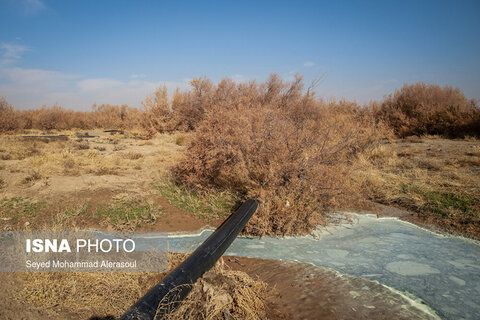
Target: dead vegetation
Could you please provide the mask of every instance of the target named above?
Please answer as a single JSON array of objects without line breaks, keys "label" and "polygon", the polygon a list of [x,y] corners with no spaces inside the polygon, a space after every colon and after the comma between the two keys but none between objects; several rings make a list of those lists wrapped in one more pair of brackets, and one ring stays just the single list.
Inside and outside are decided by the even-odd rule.
[{"label": "dead vegetation", "polygon": [[[101,127],[123,129],[104,140],[52,141],[33,141],[15,145],[18,141],[1,138],[0,143],[0,159],[27,162],[28,173],[14,165],[10,170],[13,175],[21,171],[23,186],[49,185],[51,176],[60,175],[75,177],[92,176],[102,177],[127,175],[134,169],[138,174],[155,165],[160,172],[156,182],[164,196],[169,195],[173,205],[197,211],[205,209],[199,200],[205,194],[226,194],[237,200],[223,203],[237,203],[248,197],[258,197],[263,205],[246,228],[248,232],[259,235],[272,234],[278,235],[307,233],[318,225],[326,223],[325,212],[348,204],[352,206],[363,200],[352,174],[364,165],[366,156],[372,165],[391,166],[415,176],[420,172],[445,173],[460,185],[469,177],[444,168],[463,167],[476,167],[476,151],[466,151],[456,159],[450,159],[443,163],[431,152],[426,152],[424,158],[411,163],[411,155],[408,150],[386,157],[381,156],[381,149],[373,149],[378,143],[393,138],[392,133],[405,138],[412,144],[421,144],[423,134],[436,134],[448,137],[479,136],[480,112],[476,101],[467,99],[460,89],[420,83],[405,86],[380,102],[364,107],[347,101],[327,102],[317,99],[311,86],[305,90],[300,75],[293,82],[286,82],[274,74],[262,84],[254,81],[237,83],[227,78],[216,84],[204,77],[191,80],[191,88],[182,92],[177,89],[170,100],[165,86],[143,101],[144,109],[140,111],[126,106],[102,105],[89,112],[68,111],[57,106],[36,110],[16,111],[2,98],[1,103],[0,132],[33,132],[31,128],[41,129],[43,133],[71,128],[86,129]],[[176,154],[175,161],[160,152],[155,155],[156,163],[151,163],[152,156],[141,150],[132,150],[132,140],[147,138],[140,146],[147,146],[158,133],[170,134],[179,150],[188,145],[186,155]],[[424,192],[404,186],[402,193],[415,198],[429,197],[447,207],[449,201],[471,203],[449,196],[439,186]],[[411,205],[414,200],[406,198],[395,204],[424,212],[437,210],[431,205]],[[11,179],[2,175],[4,190],[12,186]],[[216,212],[225,212],[234,208],[221,204]],[[373,154],[358,156],[367,149]],[[459,191],[458,197],[469,196]],[[436,212],[444,216],[444,208]],[[171,175],[170,166],[175,166]]]},{"label": "dead vegetation", "polygon": [[[71,316],[86,318],[93,316],[102,317],[109,316],[118,317],[131,305],[144,294],[148,291],[149,287],[157,283],[164,277],[166,273],[80,273],[24,273],[20,275],[23,285],[15,295],[15,299],[25,302],[33,308],[53,308],[62,310]],[[238,319],[268,319],[266,309],[270,307],[268,297],[273,295],[267,292],[267,285],[263,282],[253,279],[243,272],[232,270],[220,261],[195,284],[190,294],[178,309],[169,313],[166,319],[223,319],[228,316]],[[184,254],[169,254],[169,271],[178,265],[187,255]]]},{"label": "dead vegetation", "polygon": [[379,147],[368,149],[359,156],[359,169],[354,172],[353,178],[368,199],[387,205],[391,205],[410,210],[416,213],[415,221],[438,226],[445,230],[456,232],[475,238],[480,238],[480,158],[477,153],[480,148],[480,142],[475,139],[459,140],[450,140],[434,136],[410,138],[385,143]]},{"label": "dead vegetation", "polygon": [[77,176],[81,174],[92,173],[99,175],[118,174],[119,171],[127,169],[130,165],[123,159],[132,159],[132,157],[138,159],[142,157],[139,153],[130,153],[123,156],[118,156],[114,153],[102,154],[98,149],[105,151],[107,142],[103,139],[98,139],[91,141],[76,141],[67,139],[63,140],[26,139],[22,141],[22,136],[2,136],[0,139],[0,157],[4,160],[24,160],[25,167],[38,172],[45,176],[60,174]]},{"label": "dead vegetation", "polygon": [[14,109],[4,98],[0,96],[0,133],[18,133],[33,129],[46,131],[59,130],[67,130],[80,129],[84,130],[97,128],[114,129],[131,129],[139,126],[140,112],[137,108],[130,107],[126,105],[107,105],[93,106],[93,110],[89,112],[84,112],[68,110],[56,105],[49,108],[43,107],[39,109],[19,111]]},{"label": "dead vegetation", "polygon": [[439,135],[450,137],[480,136],[480,109],[477,101],[467,99],[461,89],[447,86],[443,87],[436,85],[428,85],[421,82],[410,85],[404,85],[400,90],[396,90],[394,94],[386,97],[384,101],[373,106],[375,110],[377,118],[386,121],[389,126],[394,129],[396,134],[402,137],[413,135],[419,136],[424,134]]},{"label": "dead vegetation", "polygon": [[[247,232],[258,235],[273,234],[279,235],[307,233],[318,225],[327,223],[324,214],[328,209],[341,205],[352,193],[348,178],[351,165],[357,153],[376,142],[384,132],[374,121],[367,111],[354,104],[343,102],[324,103],[316,99],[310,89],[304,94],[301,76],[291,83],[285,83],[275,74],[265,83],[238,84],[226,79],[210,90],[214,93],[208,100],[211,105],[205,106],[203,119],[193,135],[184,160],[174,168],[175,177],[191,188],[224,190],[240,194],[244,197],[258,197],[263,204],[246,228]],[[203,87],[211,88],[206,83]]]},{"label": "dead vegetation", "polygon": [[[367,109],[345,101],[326,103],[315,98],[311,89],[304,90],[300,76],[293,83],[285,83],[275,74],[264,83],[253,82],[238,84],[226,78],[216,85],[207,79],[195,79],[192,83],[192,90],[181,93],[177,91],[170,105],[165,89],[157,91],[155,100],[150,99],[146,112],[154,117],[155,112],[162,114],[156,126],[150,126],[151,131],[169,132],[173,130],[194,131],[184,160],[174,168],[175,179],[193,190],[209,190],[234,192],[244,198],[254,196],[262,200],[262,206],[247,227],[247,232],[255,234],[300,234],[308,232],[317,225],[326,223],[324,212],[349,203],[349,207],[363,198],[356,191],[361,190],[352,178],[352,171],[360,171],[364,163],[357,161],[358,154],[371,149],[381,140],[392,139],[391,130],[398,136],[405,137],[412,143],[421,143],[421,134],[436,134],[451,138],[480,135],[480,110],[476,101],[467,99],[460,89],[420,83],[405,86],[379,103],[374,103]],[[404,195],[403,200],[383,203],[394,204],[420,212],[424,220],[426,216],[448,229],[472,232],[476,228],[475,203],[462,187],[452,193],[442,185],[433,184],[425,190],[405,185],[399,188]],[[380,160],[379,155],[372,154],[371,161],[386,161],[398,170],[406,170],[408,175],[416,176],[421,172],[439,172],[454,178],[457,174],[445,168],[432,152],[427,152],[424,159],[416,159],[415,164],[408,161],[410,155],[400,153],[398,162],[394,152],[388,159]],[[468,168],[476,167],[475,158],[462,156],[457,160],[446,160]],[[377,193],[386,192],[379,183]],[[466,175],[456,179],[469,179]],[[368,197],[379,201],[380,197]],[[401,176],[396,181],[403,181]]]},{"label": "dead vegetation", "polygon": [[[66,135],[66,139],[27,139],[22,136],[4,135],[0,136],[0,204],[0,230],[23,230],[28,222],[29,229],[68,228],[93,227],[120,230],[149,228],[159,223],[164,225],[168,219],[162,210],[156,210],[168,200],[151,201],[161,198],[160,192],[154,184],[169,176],[169,168],[178,162],[185,147],[175,143],[179,134],[160,135],[148,141],[132,138],[127,134],[118,135],[114,140],[109,134],[91,130],[95,137],[79,141],[75,138],[76,132],[61,131]],[[34,207],[34,214],[24,214],[23,208],[40,202],[46,204],[46,208]],[[113,195],[117,196],[123,194],[127,189],[130,196],[126,199],[113,199]],[[13,199],[21,199],[19,208]],[[18,210],[11,211],[8,206],[14,206]],[[121,150],[115,151],[117,146],[123,146]],[[181,223],[173,221],[172,227]],[[149,201],[138,201],[142,199]]]},{"label": "dead vegetation", "polygon": [[[273,296],[272,292],[269,292],[267,284],[261,281],[252,279],[246,272],[232,270],[220,262],[196,282],[192,290],[188,296],[176,310],[169,312],[165,318],[170,320],[191,319],[205,320],[209,319],[216,320],[222,320],[226,318],[241,319],[268,319],[267,315],[268,295]],[[169,307],[160,305],[160,308]]]},{"label": "dead vegetation", "polygon": [[[215,85],[207,79],[194,79],[191,91],[176,92],[170,101],[164,88],[145,100],[143,112],[124,106],[103,105],[90,112],[74,112],[57,107],[26,111],[16,111],[4,99],[0,101],[0,133],[46,134],[52,131],[73,136],[79,131],[60,131],[75,128],[89,131],[94,128],[143,128],[151,140],[138,140],[145,135],[131,130],[91,139],[31,140],[9,135],[0,136],[0,225],[3,230],[32,230],[52,227],[73,229],[92,225],[115,230],[134,230],[146,225],[152,226],[165,215],[164,207],[135,197],[110,199],[99,206],[89,207],[88,202],[52,209],[50,202],[65,191],[68,197],[79,192],[134,190],[143,196],[164,197],[173,207],[192,212],[207,220],[223,216],[230,211],[243,199],[254,196],[261,200],[262,206],[248,225],[246,231],[258,235],[305,234],[320,224],[327,224],[326,212],[364,199],[409,209],[417,213],[419,221],[480,238],[480,152],[478,139],[451,140],[421,135],[431,133],[453,136],[478,135],[478,107],[458,90],[420,84],[405,87],[376,107],[369,109],[344,101],[326,102],[316,99],[311,87],[304,91],[300,76],[294,82],[284,82],[275,74],[264,83],[236,83],[227,79]],[[121,274],[53,273],[49,274],[24,274],[24,284],[17,299],[38,308],[61,308],[76,316],[120,314],[145,292],[145,288],[161,280],[162,274]],[[170,319],[222,319],[227,318],[266,319],[270,292],[265,283],[253,280],[245,274],[218,265],[198,282],[183,305],[168,315]],[[395,143],[385,123],[398,135],[407,137]]]}]

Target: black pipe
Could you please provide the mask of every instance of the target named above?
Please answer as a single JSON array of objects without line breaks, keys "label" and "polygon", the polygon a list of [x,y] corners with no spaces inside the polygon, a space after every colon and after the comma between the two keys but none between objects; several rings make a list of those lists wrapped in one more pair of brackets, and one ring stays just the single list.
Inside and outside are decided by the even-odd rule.
[{"label": "black pipe", "polygon": [[34,135],[30,136],[18,136],[24,139],[43,139],[41,138],[50,139],[62,139],[67,140],[68,138],[68,136],[66,135],[51,135],[39,136]]},{"label": "black pipe", "polygon": [[123,134],[124,132],[123,130],[119,130],[113,129],[115,130],[105,130],[102,132],[109,133],[119,133]]},{"label": "black pipe", "polygon": [[223,254],[243,228],[256,210],[258,206],[258,201],[254,199],[249,199],[223,222],[221,226],[211,235],[182,263],[153,288],[120,317],[120,320],[143,319],[157,319],[168,313],[173,311],[188,294],[192,288],[197,279],[210,269]]}]

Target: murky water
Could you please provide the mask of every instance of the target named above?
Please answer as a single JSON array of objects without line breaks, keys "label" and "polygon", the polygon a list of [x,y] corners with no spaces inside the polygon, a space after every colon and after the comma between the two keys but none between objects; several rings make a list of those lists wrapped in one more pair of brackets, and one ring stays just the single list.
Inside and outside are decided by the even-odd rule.
[{"label": "murky water", "polygon": [[[438,235],[405,222],[391,218],[379,219],[369,215],[353,215],[357,221],[353,224],[343,224],[318,232],[320,238],[309,237],[277,238],[265,237],[260,239],[237,238],[225,254],[230,255],[285,260],[297,260],[331,268],[343,273],[379,282],[422,299],[444,319],[480,319],[480,243],[459,237],[450,237]],[[210,230],[200,235],[175,237],[169,239],[170,252],[191,252],[210,235]]]}]

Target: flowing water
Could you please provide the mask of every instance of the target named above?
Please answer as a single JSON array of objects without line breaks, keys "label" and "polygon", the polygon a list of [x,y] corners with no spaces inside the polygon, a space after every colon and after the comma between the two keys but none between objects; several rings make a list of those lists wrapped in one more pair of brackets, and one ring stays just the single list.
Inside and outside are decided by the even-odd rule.
[{"label": "flowing water", "polygon": [[[364,215],[350,214],[354,219],[354,223],[343,223],[321,230],[317,230],[317,236],[278,238],[273,237],[253,238],[240,237],[235,240],[225,254],[240,256],[282,260],[295,260],[331,268],[348,275],[376,281],[413,296],[420,298],[443,319],[480,319],[480,243],[460,237],[439,235],[406,222],[393,218],[384,218],[378,219],[372,215]],[[205,231],[198,235],[181,235],[169,236],[169,250],[175,252],[191,252],[210,235],[212,231]]]}]

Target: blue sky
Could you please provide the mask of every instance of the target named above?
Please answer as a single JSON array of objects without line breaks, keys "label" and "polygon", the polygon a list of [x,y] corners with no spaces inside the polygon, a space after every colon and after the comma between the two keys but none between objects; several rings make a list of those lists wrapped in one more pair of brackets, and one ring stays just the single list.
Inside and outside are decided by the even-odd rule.
[{"label": "blue sky", "polygon": [[288,81],[297,72],[304,74],[306,82],[322,76],[317,92],[320,97],[355,99],[361,103],[380,98],[405,84],[420,81],[461,87],[470,98],[480,98],[480,1],[425,1],[146,1],[0,0],[0,94],[20,110],[58,103],[66,108],[89,110],[93,103],[127,104],[136,106],[157,87],[165,84],[171,92],[175,87],[187,88],[189,79],[205,75],[215,81],[225,77],[240,81],[255,79],[262,81],[275,71]]}]

